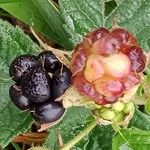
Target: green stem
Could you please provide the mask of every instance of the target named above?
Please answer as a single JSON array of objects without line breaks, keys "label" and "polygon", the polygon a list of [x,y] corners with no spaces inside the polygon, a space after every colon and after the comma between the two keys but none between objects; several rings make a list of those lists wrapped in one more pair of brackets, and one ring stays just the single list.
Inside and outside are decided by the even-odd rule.
[{"label": "green stem", "polygon": [[115,132],[119,132],[121,129],[121,128],[117,123],[113,123],[112,126],[115,131]]},{"label": "green stem", "polygon": [[83,136],[86,136],[97,124],[98,123],[94,120],[93,122],[88,125],[88,127],[87,127],[73,139],[66,144],[61,148],[59,149],[62,150],[70,150],[70,148],[71,148],[76,144],[83,138],[85,137]]},{"label": "green stem", "polygon": [[133,149],[130,143],[129,142],[122,133],[121,131],[121,127],[117,124],[116,123],[112,124],[112,126],[116,133],[117,131],[125,141],[130,147],[132,150],[133,150]]}]

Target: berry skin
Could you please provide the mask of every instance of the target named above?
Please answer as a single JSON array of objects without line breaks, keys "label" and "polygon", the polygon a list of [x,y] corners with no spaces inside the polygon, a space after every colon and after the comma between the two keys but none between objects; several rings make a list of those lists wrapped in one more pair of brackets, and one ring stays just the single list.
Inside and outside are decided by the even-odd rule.
[{"label": "berry skin", "polygon": [[13,103],[20,109],[23,110],[27,110],[31,108],[31,102],[27,99],[29,98],[26,98],[23,94],[22,96],[22,92],[20,88],[16,85],[12,85],[10,88],[9,93],[10,98]]},{"label": "berry skin", "polygon": [[106,76],[102,78],[99,78],[101,79],[95,81],[94,83],[96,91],[97,91],[103,95],[107,97],[115,96],[119,96],[122,95],[125,88],[124,84],[121,82],[112,78]]},{"label": "berry skin", "polygon": [[52,80],[52,86],[53,84],[52,91],[52,95],[53,99],[59,98],[59,97],[63,95],[66,89],[70,87],[71,81],[71,74],[72,76],[71,71],[66,67],[64,65],[62,70],[61,68],[56,71],[53,75]]},{"label": "berry skin", "polygon": [[79,73],[75,76],[72,78],[72,82],[73,84],[76,88],[81,94],[86,95],[92,98],[93,99],[95,99],[99,97],[99,93],[95,91],[93,87],[84,77],[84,76],[81,72]]},{"label": "berry skin", "polygon": [[83,69],[85,65],[86,61],[86,55],[83,49],[83,45],[82,44],[78,44],[76,47],[76,49],[74,51],[73,57],[75,54],[75,58],[74,56],[71,62],[72,63],[71,66],[72,66],[71,71],[75,73],[72,75],[74,75]]},{"label": "berry skin", "polygon": [[105,36],[105,37],[101,39],[96,41],[93,45],[91,49],[92,53],[100,54],[104,55],[115,54],[119,49],[121,45],[121,42],[116,38],[110,35],[109,35]]},{"label": "berry skin", "polygon": [[21,82],[20,82],[23,95],[25,96],[33,102],[36,103],[40,103],[45,101],[49,99],[50,99],[51,95],[51,79],[49,75],[41,68],[35,68],[35,69],[31,71],[22,78]]},{"label": "berry skin", "polygon": [[60,62],[54,54],[50,51],[45,51],[41,53],[37,56],[41,59],[41,60],[43,64],[44,69],[48,72],[54,73],[57,69],[61,67],[61,63]]},{"label": "berry skin", "polygon": [[131,72],[128,76],[126,80],[125,81],[125,86],[127,90],[131,88],[135,85],[139,84],[140,80],[140,76],[136,73],[135,72]]},{"label": "berry skin", "polygon": [[34,68],[38,68],[36,67],[42,66],[41,62],[37,57],[33,55],[26,54],[15,58],[12,62],[9,69],[10,76],[14,78],[12,79],[17,82],[27,73]]},{"label": "berry skin", "polygon": [[114,28],[111,33],[112,35],[121,41],[122,46],[127,45],[137,45],[137,39],[136,41],[135,37],[132,36],[127,30],[120,28]]},{"label": "berry skin", "polygon": [[146,59],[145,55],[143,53],[141,48],[137,46],[130,46],[128,47],[123,49],[123,52],[128,56],[131,61],[131,65],[132,63],[131,68],[134,73],[135,72],[139,73],[143,71],[145,67]]},{"label": "berry skin", "polygon": [[37,122],[41,124],[50,123],[57,121],[58,119],[62,117],[65,111],[65,108],[63,108],[62,104],[61,104],[57,102],[51,102],[49,103],[44,103],[43,105],[37,106],[36,106],[34,111],[32,112],[31,113],[32,116]]},{"label": "berry skin", "polygon": [[85,36],[83,44],[86,49],[87,53],[89,53],[89,50],[92,46],[95,41],[99,40],[105,36],[106,35],[110,34],[109,30],[108,30],[105,28],[102,27],[98,29],[92,32],[91,32]]}]

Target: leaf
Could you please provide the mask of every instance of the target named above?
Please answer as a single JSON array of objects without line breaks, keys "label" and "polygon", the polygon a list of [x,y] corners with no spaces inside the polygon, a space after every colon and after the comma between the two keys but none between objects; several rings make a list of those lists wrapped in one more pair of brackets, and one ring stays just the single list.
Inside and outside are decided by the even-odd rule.
[{"label": "leaf", "polygon": [[7,3],[11,3],[20,1],[22,0],[0,0],[0,4],[3,3],[1,4]]},{"label": "leaf", "polygon": [[22,32],[18,27],[14,27],[8,23],[1,20],[0,21],[0,144],[3,148],[4,147],[11,141],[13,137],[20,133],[26,131],[32,123],[32,119],[29,114],[30,113],[22,112],[13,105],[9,98],[9,88],[13,82],[10,78],[9,75],[9,66],[11,61],[17,56],[26,53],[35,54],[39,52],[39,47],[31,41],[31,39]]},{"label": "leaf", "polygon": [[81,150],[85,149],[83,150],[111,150],[112,140],[114,133],[114,131],[112,127],[110,126],[112,125],[105,126],[101,126],[97,125],[89,134],[86,138],[76,145],[76,149],[79,150],[79,149]]},{"label": "leaf", "polygon": [[[87,127],[89,123],[94,119],[92,117],[91,119],[90,113],[86,108],[82,107],[71,107],[73,108],[69,108],[67,113],[61,122],[56,126],[51,129],[49,129],[49,135],[44,146],[52,150],[59,149],[58,144],[58,133],[62,136],[63,142],[66,143],[76,136],[78,133],[82,132],[83,129]],[[96,126],[85,138],[76,145],[75,144],[74,149],[78,150],[82,149],[80,150],[96,150],[101,147],[104,150],[109,150],[111,146],[111,142],[114,132],[111,126]],[[106,140],[107,142],[107,143],[105,142]]]},{"label": "leaf", "polygon": [[72,47],[72,43],[68,41],[69,36],[65,31],[63,27],[63,21],[61,15],[59,11],[56,7],[52,2],[51,0],[42,0],[44,1],[38,0],[22,0],[22,1],[14,3],[0,4],[0,7],[7,11],[14,16],[24,22],[30,26],[34,28],[38,31],[42,33],[49,38],[55,42],[63,46],[68,50],[70,50]]},{"label": "leaf", "polygon": [[117,16],[118,16],[118,22],[120,26],[126,28],[136,36],[144,50],[147,51],[150,49],[150,35],[149,37],[150,31],[150,1],[148,0],[116,0],[117,4],[117,5],[109,15],[105,14],[109,8],[105,7],[106,1],[102,0],[70,0],[59,0],[60,4],[60,8],[64,19],[65,21],[65,28],[67,32],[71,35],[71,39],[70,39],[74,44],[74,45],[80,42],[85,34],[93,30],[102,26],[106,27],[111,28],[114,21]]},{"label": "leaf", "polygon": [[78,133],[86,126],[86,119],[91,115],[89,110],[83,107],[72,107],[68,109],[66,114],[61,122],[57,125],[50,129],[49,130],[50,133],[49,136],[46,141],[45,146],[47,146],[47,148],[54,149],[55,149],[55,146],[58,145],[57,140],[57,135],[58,133],[61,134],[62,138],[63,138],[63,142],[66,143],[71,139]]},{"label": "leaf", "polygon": [[142,130],[150,130],[150,116],[148,115],[143,113],[137,109],[136,110],[133,117],[130,122],[130,126],[133,126],[138,128]]},{"label": "leaf", "polygon": [[71,35],[71,39],[70,40],[75,44],[79,43],[82,39],[84,34],[92,30],[101,26],[103,26],[104,11],[103,2],[99,0],[93,0],[95,1],[87,0],[59,0],[60,8],[66,24],[65,23],[65,28],[67,32]]},{"label": "leaf", "polygon": [[148,150],[150,146],[150,131],[145,131],[137,129],[132,128],[130,129],[125,129],[120,131],[121,133],[120,135],[119,133],[114,136],[112,146],[112,150]]},{"label": "leaf", "polygon": [[128,28],[129,31],[133,31],[131,32],[136,36],[144,50],[148,51],[150,47],[150,40],[149,36],[150,32],[150,16],[148,15],[150,12],[150,1],[140,0],[132,1],[134,0],[120,0],[122,1],[118,1],[118,7],[106,18],[105,23],[105,24],[109,25],[110,28],[111,24],[111,23],[113,19],[116,15],[119,15],[120,19],[119,20],[119,25],[121,25],[123,27]]}]

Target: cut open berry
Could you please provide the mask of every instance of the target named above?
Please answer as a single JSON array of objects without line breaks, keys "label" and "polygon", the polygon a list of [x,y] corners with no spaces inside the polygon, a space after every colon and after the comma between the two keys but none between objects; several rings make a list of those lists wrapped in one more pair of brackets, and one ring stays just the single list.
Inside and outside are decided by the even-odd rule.
[{"label": "cut open berry", "polygon": [[145,67],[146,63],[146,58],[142,50],[139,46],[135,37],[131,33],[126,30],[119,27],[115,27],[110,30],[104,28],[100,28],[86,35],[82,43],[78,44],[75,48],[71,64],[71,70],[73,75],[72,82],[75,88],[82,94],[89,97],[93,100],[98,104],[104,105],[105,104],[114,103],[130,89],[139,83],[140,79],[139,73],[143,71]]}]

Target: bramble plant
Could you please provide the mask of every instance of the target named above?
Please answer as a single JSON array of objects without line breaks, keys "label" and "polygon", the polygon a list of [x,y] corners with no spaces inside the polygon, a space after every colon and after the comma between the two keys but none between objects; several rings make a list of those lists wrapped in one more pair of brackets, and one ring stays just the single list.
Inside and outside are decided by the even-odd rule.
[{"label": "bramble plant", "polygon": [[[65,150],[74,149],[78,150],[82,149],[89,150],[117,150],[119,149],[138,150],[150,149],[150,83],[149,54],[150,44],[149,33],[150,35],[150,1],[146,0],[61,0],[58,2],[51,0],[0,0],[0,12],[1,16],[0,25],[0,92],[1,96],[0,107],[0,144],[4,150],[11,143],[16,150],[22,149],[18,143],[22,142],[26,144],[26,139],[30,145],[30,149],[51,150]],[[26,35],[24,28],[20,29],[22,23],[26,24],[30,34]],[[13,27],[10,17],[17,21]],[[55,49],[52,43],[57,44]],[[40,147],[33,147],[38,145],[40,142]],[[36,128],[32,126],[36,124]],[[36,133],[31,131],[34,129]]]}]

